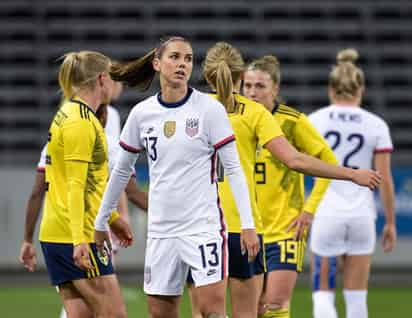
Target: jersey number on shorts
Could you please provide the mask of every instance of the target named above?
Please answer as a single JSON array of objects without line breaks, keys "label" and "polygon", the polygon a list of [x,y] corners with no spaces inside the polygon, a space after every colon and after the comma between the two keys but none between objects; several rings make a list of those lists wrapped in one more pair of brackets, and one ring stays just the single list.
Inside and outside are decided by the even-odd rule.
[{"label": "jersey number on shorts", "polygon": [[156,146],[158,137],[146,137],[144,138],[146,150],[151,160],[154,161],[157,159],[157,150]]},{"label": "jersey number on shorts", "polygon": [[[355,169],[356,169],[360,168],[358,166],[354,166],[349,164],[349,159],[353,156],[360,151],[364,144],[364,139],[363,135],[356,133],[351,133],[345,140],[351,143],[355,142],[354,146],[351,151],[344,156],[343,162],[343,166]],[[328,131],[325,135],[325,139],[330,140],[332,136],[334,142],[331,146],[332,150],[336,150],[339,146],[341,143],[341,133],[337,131]]]},{"label": "jersey number on shorts", "polygon": [[201,245],[198,247],[201,253],[203,268],[206,268],[207,264],[210,266],[217,266],[219,263],[219,257],[217,251],[217,244],[218,243],[214,242],[213,243],[209,243],[204,245]]},{"label": "jersey number on shorts", "polygon": [[299,242],[286,240],[287,241],[280,241],[276,243],[279,245],[280,251],[280,262],[283,263],[297,264],[298,248],[298,243]]}]

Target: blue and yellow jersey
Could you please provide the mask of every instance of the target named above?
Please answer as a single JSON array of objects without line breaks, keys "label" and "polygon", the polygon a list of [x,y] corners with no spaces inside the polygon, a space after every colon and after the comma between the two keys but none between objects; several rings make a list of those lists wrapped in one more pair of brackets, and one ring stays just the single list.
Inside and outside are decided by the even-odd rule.
[{"label": "blue and yellow jersey", "polygon": [[[257,162],[255,168],[255,172],[258,207],[262,215],[262,219],[264,230],[264,243],[270,243],[291,238],[294,236],[294,230],[287,232],[286,230],[290,223],[303,211],[314,213],[322,198],[329,184],[329,180],[320,178],[316,179],[315,185],[309,197],[305,203],[304,198],[304,185],[303,174],[289,169],[285,164],[273,157],[269,151],[263,148],[259,148]],[[327,143],[310,122],[306,116],[293,108],[281,104],[276,105],[272,113],[279,124],[285,136],[292,145],[299,151],[318,158],[332,164],[337,164],[337,161],[332,151]]]},{"label": "blue and yellow jersey", "polygon": [[[235,94],[235,100],[237,104],[237,111],[233,113],[228,114],[234,132],[241,165],[247,181],[252,209],[256,230],[259,233],[263,233],[262,221],[256,202],[256,190],[254,173],[254,169],[256,161],[256,152],[258,143],[264,145],[269,141],[276,137],[283,135],[278,124],[271,114],[260,104],[250,100],[238,94]],[[235,202],[228,180],[224,175],[220,169],[218,172],[219,182],[219,195],[228,227],[228,232],[236,233],[240,233],[241,229],[240,217]]]},{"label": "blue and yellow jersey", "polygon": [[[86,242],[93,242],[94,222],[108,179],[108,151],[106,139],[103,127],[93,111],[80,98],[75,98],[64,102],[52,121],[49,131],[49,137],[46,160],[46,182],[47,188],[44,212],[40,229],[40,241],[55,243],[71,243],[76,244]],[[78,173],[71,168],[75,163],[87,163],[86,179],[83,183],[85,187],[80,189],[79,202],[73,205],[73,199],[69,200],[70,193],[76,185],[68,185],[69,175]],[[71,208],[74,206],[82,208]]]}]

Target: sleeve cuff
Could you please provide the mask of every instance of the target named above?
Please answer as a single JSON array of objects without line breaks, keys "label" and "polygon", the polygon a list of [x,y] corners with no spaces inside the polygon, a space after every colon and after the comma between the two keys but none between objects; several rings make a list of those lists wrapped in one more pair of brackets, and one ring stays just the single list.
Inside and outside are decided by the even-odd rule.
[{"label": "sleeve cuff", "polygon": [[129,152],[137,154],[138,153],[143,149],[136,148],[128,145],[122,141],[120,141],[119,144],[123,149]]},{"label": "sleeve cuff", "polygon": [[235,140],[235,136],[234,135],[230,135],[232,136],[229,136],[225,138],[219,142],[214,145],[215,150],[217,150],[230,142],[234,141]]}]

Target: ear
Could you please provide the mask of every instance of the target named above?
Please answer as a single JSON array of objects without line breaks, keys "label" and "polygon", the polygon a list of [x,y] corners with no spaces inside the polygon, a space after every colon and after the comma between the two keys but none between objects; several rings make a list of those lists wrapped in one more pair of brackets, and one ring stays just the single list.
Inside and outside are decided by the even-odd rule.
[{"label": "ear", "polygon": [[156,72],[160,72],[160,62],[159,58],[154,58],[152,62],[153,67]]}]

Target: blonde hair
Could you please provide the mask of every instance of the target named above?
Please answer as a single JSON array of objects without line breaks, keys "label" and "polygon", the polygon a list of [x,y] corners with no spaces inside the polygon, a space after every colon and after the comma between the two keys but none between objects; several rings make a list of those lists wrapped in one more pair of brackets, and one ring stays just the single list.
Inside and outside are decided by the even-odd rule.
[{"label": "blonde hair", "polygon": [[161,40],[159,47],[151,50],[142,57],[133,60],[128,62],[117,62],[113,64],[110,70],[110,75],[113,80],[121,82],[130,87],[143,91],[147,90],[150,86],[156,74],[152,63],[155,58],[160,58],[168,44],[175,41],[182,41],[190,44],[184,37],[173,36],[165,40]]},{"label": "blonde hair", "polygon": [[336,96],[341,99],[350,99],[356,96],[358,92],[364,85],[364,74],[362,70],[354,64],[359,57],[358,52],[354,49],[345,49],[337,53],[337,64],[333,68],[329,76],[329,86],[334,92]]},{"label": "blonde hair", "polygon": [[100,53],[92,51],[80,51],[78,52],[71,52],[64,55],[62,64],[61,64],[58,77],[60,88],[63,94],[63,99],[71,99],[79,90],[84,88],[93,89],[95,86],[98,75],[104,72],[109,72],[111,62],[108,57]]},{"label": "blonde hair", "polygon": [[247,71],[251,71],[258,70],[269,74],[275,85],[280,85],[281,76],[280,71],[280,64],[278,60],[275,56],[271,55],[267,55],[255,60],[250,63],[247,67]]},{"label": "blonde hair", "polygon": [[213,47],[208,50],[203,67],[203,74],[208,83],[216,90],[218,99],[225,107],[228,113],[236,112],[236,105],[233,93],[233,86],[240,81],[245,65],[242,56],[238,50],[226,42],[218,42]]}]

